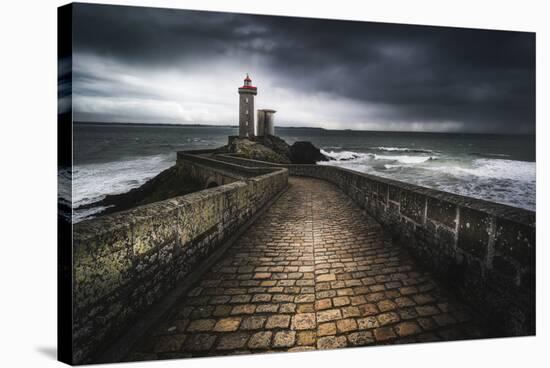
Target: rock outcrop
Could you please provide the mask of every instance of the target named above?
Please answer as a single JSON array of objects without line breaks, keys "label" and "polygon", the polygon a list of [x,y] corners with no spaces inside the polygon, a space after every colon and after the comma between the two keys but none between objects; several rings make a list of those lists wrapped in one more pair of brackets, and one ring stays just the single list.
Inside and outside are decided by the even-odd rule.
[{"label": "rock outcrop", "polygon": [[229,144],[218,149],[217,152],[222,153],[232,153],[246,158],[283,164],[314,164],[320,161],[328,161],[330,158],[322,154],[321,151],[310,142],[296,142],[291,146],[282,139],[276,136],[269,136],[246,138],[232,137]]},{"label": "rock outcrop", "polygon": [[231,139],[229,144],[217,150],[220,153],[232,153],[246,158],[276,163],[287,164],[291,163],[290,156],[290,150],[288,144],[281,139],[277,137],[270,136],[270,138],[259,137],[251,138],[253,139],[236,137]]},{"label": "rock outcrop", "polygon": [[320,161],[327,161],[330,159],[323,154],[322,155],[321,151],[310,142],[306,141],[298,141],[293,144],[290,148],[291,158],[292,163],[297,164],[314,164]]}]

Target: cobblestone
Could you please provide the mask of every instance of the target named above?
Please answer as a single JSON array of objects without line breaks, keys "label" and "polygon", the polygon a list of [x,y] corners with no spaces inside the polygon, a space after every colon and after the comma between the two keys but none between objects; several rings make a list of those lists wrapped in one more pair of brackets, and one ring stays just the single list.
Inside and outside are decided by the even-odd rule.
[{"label": "cobblestone", "polygon": [[272,335],[272,332],[268,331],[263,331],[255,334],[251,337],[248,343],[249,348],[254,349],[266,349],[270,347],[270,343]]},{"label": "cobblestone", "polygon": [[227,318],[219,320],[214,327],[214,331],[219,332],[227,332],[236,331],[241,323],[241,319],[239,318]]},{"label": "cobblestone", "polygon": [[393,244],[378,223],[364,213],[342,192],[330,183],[318,180],[291,177],[289,190],[250,228],[180,301],[159,328],[141,342],[128,359],[147,357],[168,358],[175,356],[198,356],[286,350],[297,351],[392,343],[434,341],[486,336],[466,307],[457,301],[414,261],[406,250]]},{"label": "cobblestone", "polygon": [[273,347],[276,348],[288,348],[294,346],[296,338],[296,332],[294,331],[280,331],[275,334],[273,342]]}]

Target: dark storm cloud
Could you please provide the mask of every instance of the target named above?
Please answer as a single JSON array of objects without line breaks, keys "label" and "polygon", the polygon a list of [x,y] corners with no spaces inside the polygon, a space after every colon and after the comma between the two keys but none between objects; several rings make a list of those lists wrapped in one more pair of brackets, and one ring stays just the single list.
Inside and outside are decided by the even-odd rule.
[{"label": "dark storm cloud", "polygon": [[[212,63],[231,58],[257,59],[269,71],[278,87],[340,97],[377,108],[368,116],[382,122],[398,123],[407,131],[407,124],[457,122],[463,131],[535,132],[535,36],[529,33],[479,30],[279,17],[127,7],[80,5],[75,8],[74,49],[77,54],[98,56],[145,68],[157,69],[179,67],[184,69],[187,64]],[[92,89],[80,92],[101,95],[110,92]],[[87,77],[99,78],[95,74]]]}]

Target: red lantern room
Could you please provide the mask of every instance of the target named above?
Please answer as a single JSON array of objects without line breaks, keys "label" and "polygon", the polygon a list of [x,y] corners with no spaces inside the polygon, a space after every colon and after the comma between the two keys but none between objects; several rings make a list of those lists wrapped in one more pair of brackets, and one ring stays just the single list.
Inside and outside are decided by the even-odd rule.
[{"label": "red lantern room", "polygon": [[244,85],[240,88],[257,88],[253,86],[252,86],[251,82],[252,82],[251,78],[249,76],[247,72],[246,78],[244,80]]}]

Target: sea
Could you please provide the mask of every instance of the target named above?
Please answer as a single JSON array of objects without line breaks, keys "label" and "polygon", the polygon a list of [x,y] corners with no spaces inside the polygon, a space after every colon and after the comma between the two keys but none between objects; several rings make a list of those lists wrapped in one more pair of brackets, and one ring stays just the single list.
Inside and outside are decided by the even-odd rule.
[{"label": "sea", "polygon": [[[468,134],[391,132],[342,130],[328,130],[312,128],[282,128],[276,128],[275,133],[290,144],[299,141],[310,141],[334,160],[319,164],[337,166],[440,190],[532,210],[536,210],[536,184],[535,135]],[[121,125],[116,124],[74,123],[73,128],[73,149],[74,155],[72,171],[67,168],[59,172],[61,184],[72,179],[73,223],[97,216],[104,208],[92,206],[84,209],[78,207],[97,202],[109,194],[119,194],[139,186],[176,162],[176,151],[182,150],[215,148],[227,144],[227,136],[238,134],[237,127],[219,126]],[[71,193],[60,191],[61,200],[69,200]]]}]

